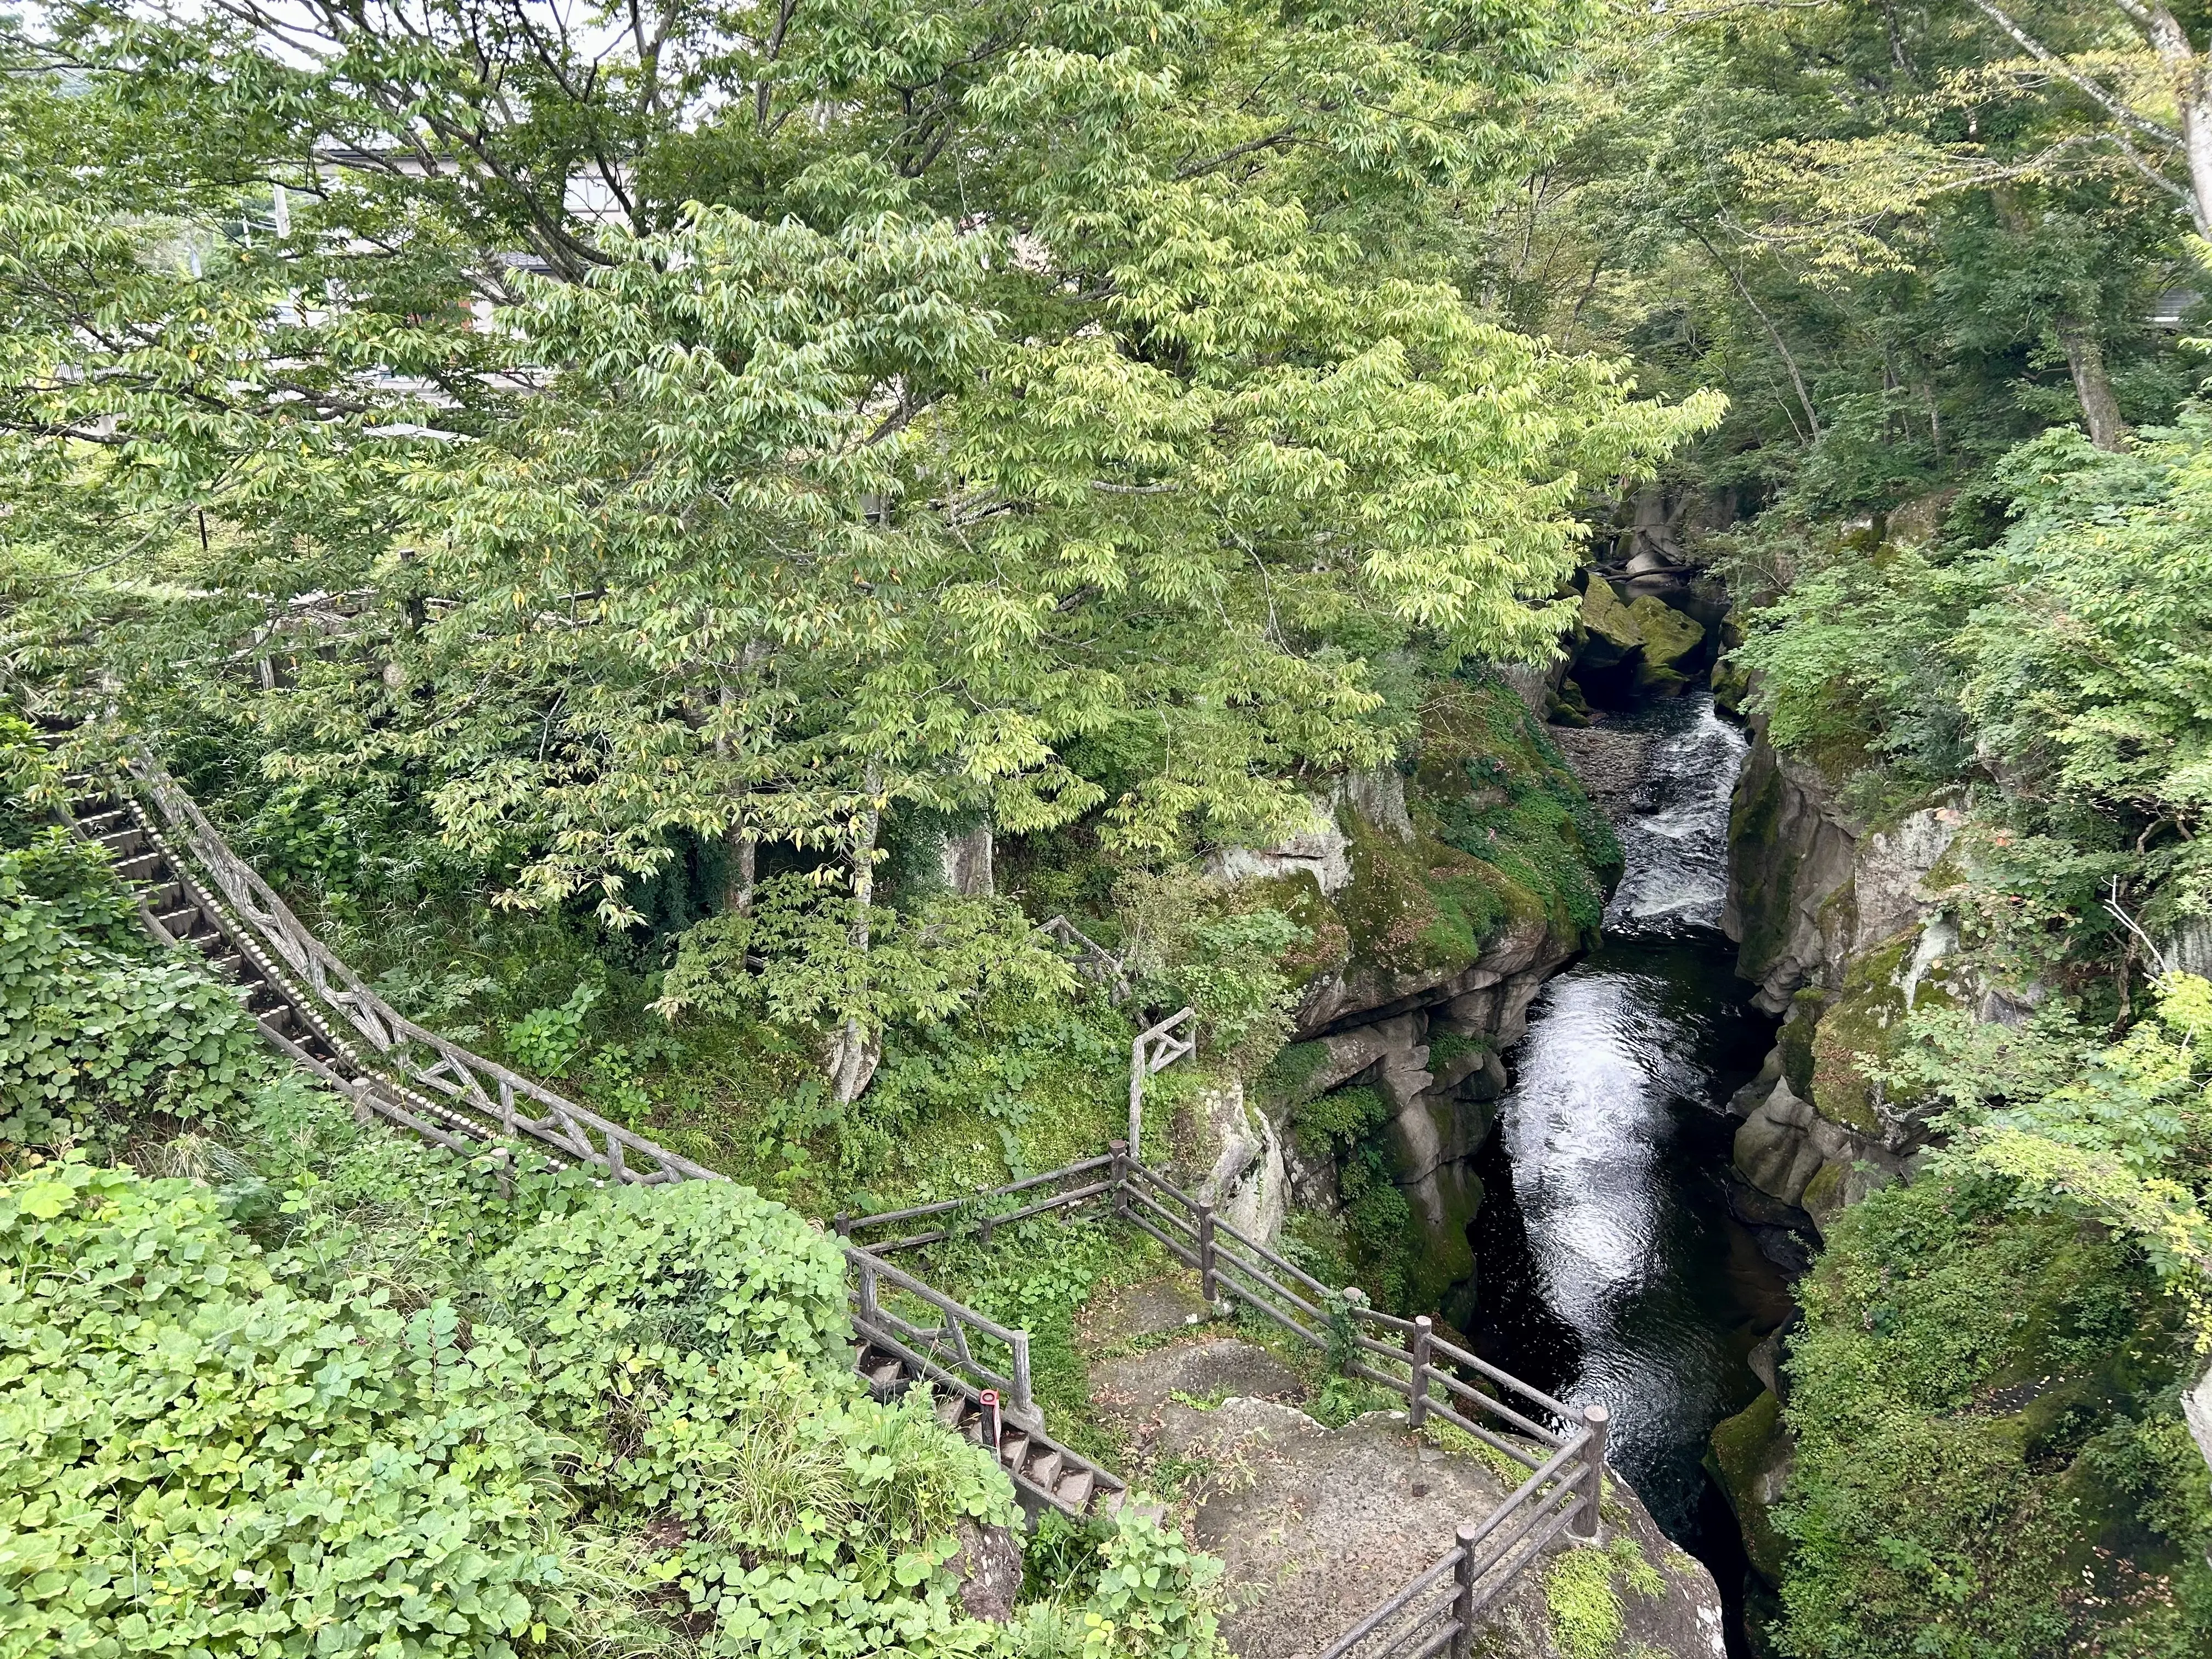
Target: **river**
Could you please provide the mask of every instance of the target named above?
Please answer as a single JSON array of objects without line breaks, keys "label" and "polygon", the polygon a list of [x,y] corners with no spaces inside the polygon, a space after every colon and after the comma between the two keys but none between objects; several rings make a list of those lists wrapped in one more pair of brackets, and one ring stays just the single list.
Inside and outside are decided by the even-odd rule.
[{"label": "river", "polygon": [[1547,986],[1509,1062],[1515,1082],[1477,1164],[1486,1198],[1469,1233],[1478,1267],[1466,1327],[1485,1356],[1571,1402],[1603,1400],[1613,1413],[1611,1458],[1670,1536],[1711,1567],[1729,1608],[1731,1650],[1741,1650],[1744,1559],[1733,1518],[1700,1464],[1713,1426],[1759,1393],[1746,1356],[1791,1312],[1787,1279],[1728,1209],[1726,1183],[1735,1127],[1723,1103],[1758,1068],[1775,1023],[1750,1008],[1731,969],[1735,951],[1717,927],[1725,894],[1728,806],[1747,739],[1698,695],[1609,717],[1607,725],[1651,735],[1636,813],[1620,827],[1627,868],[1607,913],[1603,942]]}]

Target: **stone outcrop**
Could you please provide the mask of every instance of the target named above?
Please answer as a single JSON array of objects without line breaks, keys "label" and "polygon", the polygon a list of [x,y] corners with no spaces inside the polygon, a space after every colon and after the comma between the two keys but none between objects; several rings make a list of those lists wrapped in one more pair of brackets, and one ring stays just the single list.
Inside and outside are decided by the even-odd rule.
[{"label": "stone outcrop", "polygon": [[1759,1192],[1802,1211],[1818,1228],[1873,1190],[1908,1174],[1925,1133],[1918,1098],[1883,1081],[1881,1062],[1898,1054],[1911,1014],[1931,1007],[1972,1008],[1983,1018],[2015,1018],[2024,994],[1970,984],[1952,962],[1958,945],[1942,873],[1960,818],[1948,806],[1927,806],[1886,824],[1868,824],[1843,808],[1828,781],[1811,764],[1778,755],[1761,737],[1738,785],[1731,820],[1729,892],[1722,925],[1739,944],[1738,970],[1761,1007],[1786,1016],[1778,1042],[1759,1076],[1730,1104],[1746,1118],[1735,1138],[1735,1168]]},{"label": "stone outcrop", "polygon": [[1752,749],[1735,790],[1729,834],[1729,886],[1721,927],[1739,945],[1738,975],[1758,987],[1754,1000],[1770,1014],[1786,1012],[1795,994],[1804,988],[1839,986],[1853,957],[1927,921],[1936,907],[1923,884],[1951,845],[1960,817],[1947,807],[1927,807],[1887,826],[1869,826],[1841,806],[1832,787],[1812,764],[1778,754],[1761,735]]},{"label": "stone outcrop", "polygon": [[1212,1163],[1194,1196],[1216,1206],[1219,1218],[1247,1237],[1270,1247],[1279,1239],[1287,1209],[1290,1185],[1283,1142],[1273,1122],[1249,1103],[1241,1080],[1232,1077],[1206,1090],[1196,1114],[1212,1152]]},{"label": "stone outcrop", "polygon": [[1610,833],[1535,716],[1541,677],[1450,682],[1425,708],[1419,745],[1406,766],[1349,775],[1313,805],[1309,822],[1272,847],[1218,850],[1210,867],[1221,878],[1255,884],[1308,931],[1305,983],[1293,1017],[1289,1085],[1275,1075],[1256,1100],[1231,1108],[1212,1095],[1201,1115],[1210,1127],[1199,1152],[1219,1202],[1249,1204],[1262,1225],[1280,1216],[1282,1186],[1304,1204],[1334,1212],[1342,1203],[1336,1150],[1291,1133],[1298,1107],[1338,1089],[1371,1089],[1382,1105],[1370,1130],[1410,1210],[1416,1235],[1392,1244],[1437,1289],[1470,1267],[1464,1233],[1481,1194],[1470,1160],[1490,1131],[1506,1074],[1497,1055],[1521,1035],[1537,990],[1588,941],[1619,855]]},{"label": "stone outcrop", "polygon": [[1707,630],[1705,623],[1631,579],[1628,595],[1595,569],[1586,575],[1572,653],[1573,678],[1562,685],[1554,703],[1565,703],[1578,721],[1588,711],[1578,700],[1591,685],[1607,686],[1621,694],[1671,696],[1687,689],[1701,673]]},{"label": "stone outcrop", "polygon": [[[1130,1432],[1139,1470],[1166,1465],[1188,1474],[1176,1519],[1191,1541],[1224,1561],[1228,1594],[1221,1632],[1229,1650],[1248,1659],[1295,1659],[1316,1651],[1449,1547],[1457,1523],[1491,1513],[1519,1481],[1520,1469],[1461,1436],[1449,1445],[1407,1429],[1403,1412],[1376,1412],[1328,1429],[1300,1409],[1306,1390],[1297,1373],[1254,1344],[1200,1331],[1185,1340],[1093,1365],[1095,1406]],[[1617,1651],[1678,1659],[1724,1659],[1721,1600],[1708,1572],[1662,1535],[1631,1487],[1608,1480],[1601,1537],[1606,1587],[1621,1622]],[[1505,1659],[1570,1659],[1547,1594],[1547,1580],[1587,1548],[1561,1540],[1515,1583],[1487,1620],[1477,1650]]]},{"label": "stone outcrop", "polygon": [[1752,1566],[1771,1586],[1779,1584],[1789,1542],[1774,1525],[1773,1509],[1784,1495],[1795,1458],[1795,1444],[1783,1416],[1781,1399],[1769,1388],[1745,1411],[1723,1420],[1714,1431],[1707,1463],[1735,1513]]}]

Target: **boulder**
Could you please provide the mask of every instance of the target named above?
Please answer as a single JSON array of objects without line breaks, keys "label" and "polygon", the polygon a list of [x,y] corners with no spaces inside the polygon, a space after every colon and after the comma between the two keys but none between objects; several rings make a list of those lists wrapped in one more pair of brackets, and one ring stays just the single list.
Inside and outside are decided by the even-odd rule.
[{"label": "boulder", "polygon": [[1607,581],[1593,571],[1589,575],[1579,613],[1580,624],[1587,635],[1577,652],[1577,662],[1601,668],[1613,667],[1626,662],[1644,647],[1644,635],[1637,617]]},{"label": "boulder", "polygon": [[1705,630],[1698,622],[1648,593],[1636,598],[1627,609],[1640,635],[1643,648],[1635,678],[1639,690],[1652,695],[1674,695],[1686,689],[1691,683],[1683,664],[1702,646]]},{"label": "boulder", "polygon": [[1273,1247],[1279,1237],[1288,1204],[1288,1176],[1282,1145],[1274,1125],[1248,1103],[1241,1080],[1233,1076],[1202,1094],[1196,1115],[1217,1151],[1196,1196],[1216,1206],[1222,1220],[1264,1246]]},{"label": "boulder", "polygon": [[1770,1388],[1744,1411],[1721,1422],[1713,1431],[1708,1464],[1736,1517],[1753,1568],[1771,1586],[1779,1583],[1790,1543],[1774,1526],[1772,1510],[1784,1495],[1794,1462],[1794,1443],[1782,1413],[1781,1401]]}]

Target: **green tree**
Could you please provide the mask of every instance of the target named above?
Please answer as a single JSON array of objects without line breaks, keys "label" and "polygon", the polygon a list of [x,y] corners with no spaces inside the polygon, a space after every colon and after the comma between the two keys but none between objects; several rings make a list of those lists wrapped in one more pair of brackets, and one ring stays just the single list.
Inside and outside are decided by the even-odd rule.
[{"label": "green tree", "polygon": [[1111,845],[1145,857],[1272,830],[1309,777],[1390,752],[1369,661],[1399,646],[1531,659],[1551,648],[1585,493],[1642,471],[1718,412],[1715,399],[1638,403],[1619,364],[1565,355],[1479,318],[1449,252],[1530,150],[1516,118],[1588,21],[1578,4],[1523,3],[1376,15],[1206,4],[763,11],[757,38],[685,7],[617,29],[503,8],[219,9],[219,25],[83,5],[14,47],[15,176],[0,206],[12,393],[1,422],[27,483],[15,632],[25,665],[100,684],[144,723],[174,720],[179,692],[234,704],[235,683],[206,672],[245,656],[260,672],[270,771],[330,781],[370,763],[415,776],[448,839],[520,871],[513,896],[535,904],[592,890],[610,921],[635,918],[623,894],[687,832],[731,842],[741,904],[758,843],[842,862],[863,951],[886,811],[975,811],[1018,833],[1096,813]]}]

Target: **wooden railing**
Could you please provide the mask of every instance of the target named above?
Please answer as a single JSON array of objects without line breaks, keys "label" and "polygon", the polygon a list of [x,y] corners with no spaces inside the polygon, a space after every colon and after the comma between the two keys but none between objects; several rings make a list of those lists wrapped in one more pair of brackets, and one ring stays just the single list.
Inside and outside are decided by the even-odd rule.
[{"label": "wooden railing", "polygon": [[957,1236],[987,1237],[996,1225],[1100,1201],[1200,1275],[1202,1298],[1218,1309],[1239,1303],[1327,1354],[1341,1370],[1406,1397],[1408,1427],[1421,1428],[1431,1417],[1450,1424],[1531,1472],[1522,1484],[1482,1520],[1461,1526],[1451,1549],[1340,1637],[1320,1659],[1425,1659],[1447,1649],[1464,1659],[1482,1615],[1565,1529],[1589,1540],[1598,1533],[1609,1415],[1602,1404],[1574,1408],[1437,1335],[1429,1316],[1404,1319],[1370,1307],[1357,1287],[1330,1287],[1218,1216],[1213,1204],[1189,1196],[1116,1140],[1108,1155],[957,1199],[862,1218],[838,1217],[837,1231],[849,1237],[939,1219],[940,1225],[875,1244],[876,1252],[919,1249]]},{"label": "wooden railing", "polygon": [[[999,1324],[869,1250],[848,1243],[844,1252],[854,1275],[854,1323],[860,1334],[905,1353],[927,1376],[985,1385],[998,1391],[1009,1419],[1023,1428],[1042,1428],[1042,1417],[1034,1403],[1028,1332]],[[1005,1351],[1004,1370],[977,1355],[975,1339],[981,1338]],[[932,1322],[924,1325],[902,1310],[901,1304],[921,1305]]]},{"label": "wooden railing", "polygon": [[[555,1154],[552,1163],[581,1164],[604,1180],[643,1185],[726,1178],[409,1020],[370,989],[355,970],[307,928],[151,757],[141,752],[128,763],[128,780],[160,822],[143,817],[147,832],[173,865],[188,859],[214,890],[179,871],[197,902],[208,905],[303,1006],[301,1012],[345,1048],[339,1024],[357,1034],[370,1053],[349,1052],[368,1074],[391,1073],[385,1091],[404,1099],[420,1089],[434,1091],[447,1122],[441,1127],[386,1104],[385,1116],[464,1155],[471,1139],[504,1157],[501,1143],[536,1143]],[[995,1389],[1006,1401],[1007,1418],[1024,1428],[1042,1426],[1033,1397],[1027,1332],[1000,1324],[862,1246],[843,1240],[858,1336],[907,1354],[922,1374],[957,1387]],[[272,1042],[321,1074],[348,1085],[296,1046],[264,1027]],[[144,920],[158,938],[168,936],[149,914]]]},{"label": "wooden railing", "polygon": [[1408,1427],[1420,1429],[1431,1418],[1449,1423],[1529,1472],[1521,1485],[1483,1519],[1460,1527],[1451,1549],[1340,1637],[1320,1659],[1424,1659],[1448,1649],[1462,1659],[1482,1615],[1564,1530],[1592,1540],[1599,1529],[1609,1413],[1602,1404],[1573,1407],[1437,1334],[1431,1317],[1404,1319],[1373,1308],[1356,1287],[1331,1287],[1219,1217],[1213,1204],[1191,1197],[1116,1140],[1107,1155],[959,1198],[864,1218],[838,1217],[837,1230],[849,1238],[937,1219],[941,1224],[872,1245],[876,1253],[918,1249],[956,1237],[988,1237],[991,1229],[1048,1212],[1100,1202],[1199,1274],[1203,1299],[1221,1310],[1240,1304],[1328,1355],[1337,1369],[1405,1397]]},{"label": "wooden railing", "polygon": [[1133,1038],[1129,1081],[1127,1148],[1132,1158],[1141,1155],[1143,1104],[1146,1080],[1171,1064],[1195,1052],[1198,1024],[1194,1008],[1186,1006]]},{"label": "wooden railing", "polygon": [[[1452,1548],[1343,1634],[1320,1659],[1425,1659],[1448,1648],[1464,1659],[1479,1617],[1563,1529],[1594,1538],[1599,1522],[1608,1415],[1601,1405],[1575,1409],[1437,1336],[1429,1318],[1402,1319],[1372,1308],[1355,1287],[1331,1288],[1240,1231],[1142,1163],[1139,1153],[1144,1080],[1195,1048],[1195,1016],[1186,1007],[1133,1040],[1130,1085],[1132,1140],[1114,1142],[1108,1154],[965,1196],[862,1218],[838,1217],[836,1227],[851,1271],[855,1332],[910,1358],[925,1376],[1000,1391],[1014,1423],[1036,1426],[1027,1332],[997,1323],[883,1256],[1100,1200],[1197,1273],[1209,1304],[1241,1304],[1322,1350],[1342,1370],[1406,1397],[1409,1426],[1438,1417],[1532,1471],[1521,1486],[1481,1521],[1460,1527]],[[531,1140],[614,1182],[648,1184],[726,1178],[406,1019],[305,927],[149,756],[130,762],[130,779],[161,822],[148,828],[204,872],[234,926],[242,923],[295,988],[360,1035],[374,1067],[444,1099],[449,1121],[486,1142]],[[1048,931],[1089,947],[1086,967],[1119,977],[1120,963],[1061,920]],[[941,1224],[872,1244],[855,1239],[930,1219]]]},{"label": "wooden railing", "polygon": [[1056,915],[1038,925],[1036,930],[1071,951],[1079,971],[1107,990],[1111,1002],[1118,1003],[1128,998],[1132,989],[1123,960],[1089,937],[1063,915]]},{"label": "wooden railing", "polygon": [[856,1218],[840,1212],[832,1224],[840,1236],[848,1239],[890,1231],[924,1220],[938,1220],[939,1225],[902,1237],[863,1239],[866,1248],[878,1255],[925,1247],[959,1236],[988,1240],[994,1229],[1053,1211],[1076,1206],[1103,1196],[1113,1188],[1115,1158],[1103,1156],[956,1198]]},{"label": "wooden railing", "polygon": [[321,1008],[335,1012],[367,1046],[370,1063],[466,1114],[490,1138],[538,1143],[620,1183],[652,1184],[722,1176],[417,1024],[396,1012],[302,923],[251,866],[235,854],[201,811],[150,757],[142,752],[128,762],[130,776],[157,815],[172,844],[181,848],[213,883],[219,895]]},{"label": "wooden railing", "polygon": [[1458,1526],[1452,1548],[1338,1637],[1317,1659],[1426,1659],[1449,1648],[1453,1659],[1467,1659],[1482,1618],[1561,1531],[1573,1525],[1577,1532],[1593,1532],[1600,1500],[1593,1492],[1595,1468],[1601,1464],[1602,1428],[1574,1433],[1486,1519]]}]

